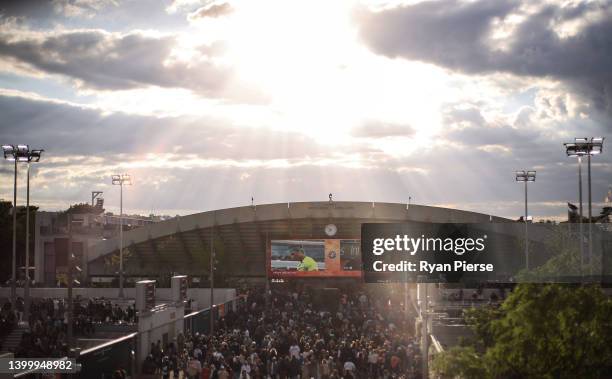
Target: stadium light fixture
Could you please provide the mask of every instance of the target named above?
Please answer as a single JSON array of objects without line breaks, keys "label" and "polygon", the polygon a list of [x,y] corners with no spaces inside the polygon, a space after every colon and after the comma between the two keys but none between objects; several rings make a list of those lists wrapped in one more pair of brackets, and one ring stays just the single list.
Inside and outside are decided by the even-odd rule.
[{"label": "stadium light fixture", "polygon": [[576,138],[573,143],[565,143],[566,153],[567,157],[576,157],[578,160],[578,179],[579,201],[579,237],[578,237],[580,249],[580,263],[581,275],[584,265],[584,252],[583,229],[583,217],[582,194],[582,157],[587,155],[586,143],[584,142],[582,138]]},{"label": "stadium light fixture", "polygon": [[16,309],[16,241],[17,219],[16,221],[17,209],[17,168],[17,158],[18,154],[16,145],[4,144],[2,147],[5,160],[10,161],[14,163],[13,198],[13,225],[12,248],[12,264],[11,287],[11,303],[14,309]]},{"label": "stadium light fixture", "polygon": [[535,182],[536,176],[536,171],[532,170],[522,170],[520,171],[515,171],[515,179],[517,182],[524,183],[524,218],[523,220],[525,224],[525,264],[527,271],[529,268],[529,254],[528,231],[528,222],[530,218],[528,214],[528,188],[527,184],[531,182]]},{"label": "stadium light fixture", "polygon": [[30,227],[30,210],[29,206],[30,202],[30,171],[31,163],[36,163],[40,161],[42,154],[44,150],[40,149],[30,150],[27,145],[18,145],[17,151],[19,152],[18,161],[27,163],[26,196],[26,249],[25,268],[24,309],[24,316],[27,323],[29,319],[30,301],[30,245],[29,241]]},{"label": "stadium light fixture", "polygon": [[589,231],[588,241],[589,245],[589,261],[590,273],[592,274],[592,204],[591,177],[591,156],[601,154],[603,151],[603,147],[604,137],[592,137],[588,138],[585,137],[581,138],[575,138],[574,142],[565,144],[567,155],[571,157],[578,157],[579,169],[579,179],[580,215],[580,236],[581,258],[581,263],[583,260],[583,232],[582,199],[581,161],[583,156],[587,156],[588,174],[588,209]]},{"label": "stadium light fixture", "polygon": [[42,149],[30,150],[29,145],[23,144],[14,145],[10,144],[3,144],[2,147],[5,160],[14,162],[14,175],[13,188],[14,192],[13,205],[13,240],[12,263],[11,290],[11,301],[14,307],[16,304],[16,242],[16,236],[17,220],[16,222],[17,206],[16,200],[17,194],[17,162],[23,162],[28,164],[27,171],[27,195],[26,218],[26,257],[25,272],[26,276],[25,289],[25,307],[24,312],[27,317],[29,309],[29,255],[29,177],[30,163],[34,163],[39,162],[43,151]]},{"label": "stadium light fixture", "polygon": [[581,138],[575,138],[573,143],[568,143],[564,144],[566,148],[566,154],[570,157],[578,157],[579,181],[579,200],[580,204],[579,208],[580,220],[580,233],[581,263],[583,265],[584,256],[583,225],[582,196],[582,173],[581,171],[582,157],[587,156],[588,174],[588,198],[589,242],[589,259],[591,274],[592,272],[592,203],[591,180],[591,156],[601,154],[603,151],[603,147],[604,137],[591,137],[589,138],[583,137]]},{"label": "stadium light fixture", "polygon": [[132,185],[132,180],[130,174],[116,174],[111,177],[113,185],[117,185],[120,186],[120,215],[119,219],[120,227],[119,226],[120,234],[120,249],[119,247],[120,255],[119,282],[119,298],[124,299],[124,284],[123,261],[123,194],[123,185]]},{"label": "stadium light fixture", "polygon": [[5,160],[14,161],[16,160],[16,147],[13,145],[2,145]]}]

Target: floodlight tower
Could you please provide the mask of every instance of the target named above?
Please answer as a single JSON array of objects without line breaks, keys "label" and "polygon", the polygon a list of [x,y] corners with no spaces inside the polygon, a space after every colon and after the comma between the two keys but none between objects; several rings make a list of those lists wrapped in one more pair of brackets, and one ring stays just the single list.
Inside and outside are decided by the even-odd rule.
[{"label": "floodlight tower", "polygon": [[530,182],[535,182],[536,176],[536,171],[529,171],[524,170],[520,171],[515,171],[515,177],[517,182],[524,182],[524,213],[525,233],[525,261],[526,269],[529,270],[529,254],[528,231],[528,185],[526,185]]},{"label": "floodlight tower", "polygon": [[[580,207],[580,237],[581,255],[583,252],[583,236],[582,225],[583,221],[582,212],[582,195],[581,172],[581,163],[583,155],[587,157],[588,171],[588,208],[589,230],[589,260],[590,270],[592,270],[592,205],[591,182],[591,156],[601,154],[603,151],[603,145],[604,137],[591,137],[589,138],[575,138],[574,142],[565,144],[567,155],[571,157],[577,157],[579,165],[579,177],[580,183],[579,187]],[[585,258],[581,257],[581,262]]]},{"label": "floodlight tower", "polygon": [[42,149],[33,150],[29,150],[25,153],[23,161],[27,163],[26,200],[26,247],[25,270],[24,306],[24,314],[25,322],[29,323],[30,293],[30,245],[29,241],[30,227],[30,211],[29,207],[30,191],[30,171],[31,163],[35,163],[39,162],[43,151]]},{"label": "floodlight tower", "polygon": [[119,282],[120,287],[119,290],[119,298],[124,299],[124,283],[123,260],[123,196],[123,185],[132,185],[131,176],[128,174],[119,174],[117,175],[112,175],[112,185],[120,185],[120,215],[119,219],[120,227],[120,246],[119,250],[120,254]]},{"label": "floodlight tower", "polygon": [[601,154],[603,151],[603,145],[604,137],[591,137],[587,145],[588,153],[587,157],[588,167],[588,206],[589,228],[589,259],[591,274],[592,274],[593,265],[591,260],[592,258],[592,247],[593,243],[592,238],[592,204],[591,181],[591,156]]},{"label": "floodlight tower", "polygon": [[29,145],[14,145],[6,144],[8,145],[2,145],[5,160],[14,162],[13,200],[13,221],[12,256],[11,296],[11,302],[14,309],[16,306],[16,238],[17,222],[16,218],[17,214],[17,162],[26,162],[29,149]]},{"label": "floodlight tower", "polygon": [[583,217],[582,194],[582,157],[588,155],[587,138],[575,138],[575,143],[565,143],[566,153],[568,157],[577,157],[578,161],[578,172],[579,206],[579,244],[580,248],[581,274],[584,266],[584,252],[583,229]]}]

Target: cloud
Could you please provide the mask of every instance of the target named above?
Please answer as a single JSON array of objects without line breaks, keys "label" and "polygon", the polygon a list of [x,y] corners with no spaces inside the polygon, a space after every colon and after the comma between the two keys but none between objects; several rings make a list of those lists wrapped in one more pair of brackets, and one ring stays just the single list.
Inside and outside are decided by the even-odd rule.
[{"label": "cloud", "polygon": [[19,143],[26,141],[32,146],[44,148],[47,155],[58,157],[74,156],[113,157],[123,153],[128,159],[141,159],[148,154],[169,154],[189,160],[210,158],[213,162],[285,160],[289,161],[319,157],[326,150],[311,138],[300,133],[262,128],[241,127],[223,119],[208,117],[159,117],[134,115],[117,112],[108,114],[99,109],[66,102],[51,100],[30,94],[16,91],[1,91],[0,96],[0,113],[2,117],[0,132],[0,141]]},{"label": "cloud", "polygon": [[368,122],[352,129],[350,134],[354,137],[365,138],[374,138],[397,137],[412,137],[415,133],[414,129],[407,125],[378,122]]},{"label": "cloud", "polygon": [[[45,154],[33,173],[33,201],[47,209],[61,209],[70,203],[86,201],[93,189],[104,190],[108,210],[118,203],[118,192],[109,185],[109,174],[128,171],[135,179],[135,184],[123,195],[130,212],[185,213],[249,204],[253,194],[257,203],[315,200],[325,200],[330,191],[337,200],[389,201],[406,202],[408,196],[422,204],[454,204],[458,207],[513,217],[521,213],[522,188],[515,186],[513,172],[517,169],[538,169],[538,182],[529,190],[534,215],[557,215],[564,211],[563,202],[576,198],[576,180],[575,161],[565,157],[559,137],[551,138],[547,131],[536,127],[537,119],[523,118],[521,126],[485,115],[474,105],[450,104],[443,109],[445,129],[432,146],[410,156],[395,156],[376,149],[362,140],[350,145],[336,145],[332,148],[302,134],[261,128],[247,128],[234,125],[224,120],[201,117],[160,117],[138,116],[120,113],[105,114],[98,109],[9,91],[0,97],[0,140],[14,143],[27,142],[32,146],[45,148]],[[604,154],[596,159],[597,166],[593,167],[593,199],[603,198],[612,174],[611,156]],[[12,188],[10,180],[0,181],[0,197],[10,198]],[[555,202],[562,204],[558,208],[537,204]],[[504,156],[503,149],[512,149],[512,156]],[[4,173],[10,178],[10,169]]]},{"label": "cloud", "polygon": [[209,17],[216,18],[224,16],[233,12],[233,8],[230,3],[224,2],[219,3],[215,2],[211,3],[199,8],[193,12],[188,15],[188,20],[193,20],[205,18]]},{"label": "cloud", "polygon": [[41,19],[48,18],[54,15],[62,16],[67,18],[80,17],[88,19],[111,7],[116,7],[119,5],[117,0],[46,0],[42,1],[38,0],[4,0],[0,5],[0,15],[7,17],[28,18]]},{"label": "cloud", "polygon": [[487,73],[504,72],[522,76],[547,77],[567,82],[575,92],[589,99],[594,109],[612,114],[612,44],[612,2],[573,2],[563,5],[546,3],[542,5],[511,0],[466,2],[458,0],[444,0],[423,2],[413,5],[404,5],[377,12],[362,10],[357,14],[361,38],[376,53],[391,57],[399,57],[431,63],[466,73]]},{"label": "cloud", "polygon": [[105,8],[112,6],[118,6],[118,2],[115,0],[52,0],[56,12],[65,16],[66,17],[80,17],[91,18]]},{"label": "cloud", "polygon": [[111,33],[101,30],[70,30],[50,33],[34,32],[17,32],[5,29],[0,32],[0,57],[30,66],[45,73],[62,75],[72,79],[82,86],[104,90],[117,90],[153,86],[190,89],[202,95],[213,97],[222,97],[228,95],[226,88],[231,76],[231,70],[220,66],[213,62],[214,57],[206,55],[212,51],[202,48],[195,51],[196,55],[187,61],[174,58],[173,53],[177,41],[174,35],[153,35],[137,31],[125,33]]}]

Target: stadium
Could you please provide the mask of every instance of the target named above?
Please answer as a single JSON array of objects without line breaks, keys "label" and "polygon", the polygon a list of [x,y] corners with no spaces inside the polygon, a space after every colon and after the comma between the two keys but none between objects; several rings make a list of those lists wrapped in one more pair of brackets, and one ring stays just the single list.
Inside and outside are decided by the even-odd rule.
[{"label": "stadium", "polygon": [[307,1],[170,0],[160,1],[90,0],[4,1],[0,5],[0,140],[4,160],[0,170],[0,378],[165,379],[612,379],[612,158],[604,144],[612,129],[612,0],[532,1]]},{"label": "stadium", "polygon": [[[234,278],[266,278],[266,257],[270,240],[360,239],[362,223],[398,223],[410,221],[438,223],[467,223],[508,222],[512,220],[489,215],[454,209],[411,204],[366,202],[345,202],[329,201],[268,204],[225,209],[198,213],[144,226],[124,233],[124,247],[126,251],[125,270],[127,276],[142,277],[157,277],[162,273],[178,272],[192,276],[208,276],[211,245],[215,250],[215,255],[221,265],[220,269],[228,268],[227,275]],[[108,258],[119,253],[120,240],[116,238],[98,243],[88,257],[87,272],[90,277],[116,276],[116,269],[108,264]],[[325,228],[332,224],[334,232],[331,236]]]}]

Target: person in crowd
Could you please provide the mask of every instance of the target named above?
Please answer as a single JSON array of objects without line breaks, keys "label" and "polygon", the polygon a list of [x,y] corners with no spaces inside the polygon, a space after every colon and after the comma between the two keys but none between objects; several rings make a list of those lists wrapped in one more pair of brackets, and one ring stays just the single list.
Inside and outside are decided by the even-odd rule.
[{"label": "person in crowd", "polygon": [[[30,327],[28,331],[23,333],[21,341],[13,353],[20,358],[60,357],[68,355],[67,335],[68,331],[68,304],[67,299],[37,298],[31,299],[28,323]],[[73,308],[73,333],[75,337],[85,337],[90,338],[96,333],[96,326],[106,322],[115,323],[136,323],[135,311],[128,311],[134,306],[122,307],[117,304],[113,304],[107,299],[98,299],[94,298],[84,299],[78,296],[74,299]],[[17,325],[19,320],[23,321],[23,300],[19,298],[15,310],[13,310],[10,303],[5,303],[0,314],[0,338],[7,336]]]},{"label": "person in crowd", "polygon": [[[289,289],[273,289],[267,296],[263,288],[255,287],[247,289],[242,297],[244,301],[235,311],[231,309],[217,322],[214,334],[200,333],[186,333],[180,336],[182,351],[174,341],[161,346],[159,341],[151,346],[151,357],[148,362],[157,362],[155,356],[161,352],[168,357],[163,360],[177,363],[166,368],[163,364],[158,366],[158,372],[173,372],[174,378],[185,369],[188,378],[195,377],[209,379],[311,379],[330,379],[351,378],[358,379],[417,378],[420,361],[419,346],[413,334],[414,316],[407,313],[402,303],[370,294],[366,286],[358,287],[343,292],[338,304],[338,312],[314,308],[312,304],[313,295],[309,290]],[[202,369],[196,373],[197,362],[201,364]],[[180,361],[186,362],[182,369]]]}]

